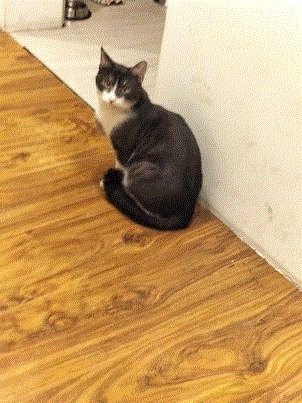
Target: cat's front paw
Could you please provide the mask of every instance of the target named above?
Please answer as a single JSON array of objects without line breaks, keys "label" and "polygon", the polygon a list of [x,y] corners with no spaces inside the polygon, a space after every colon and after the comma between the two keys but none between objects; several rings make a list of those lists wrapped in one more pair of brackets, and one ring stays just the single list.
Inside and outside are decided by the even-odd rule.
[{"label": "cat's front paw", "polygon": [[109,188],[111,188],[111,189],[116,187],[119,186],[123,178],[123,173],[121,170],[117,169],[113,169],[111,168],[106,172],[102,181],[101,182],[101,186],[105,191]]}]

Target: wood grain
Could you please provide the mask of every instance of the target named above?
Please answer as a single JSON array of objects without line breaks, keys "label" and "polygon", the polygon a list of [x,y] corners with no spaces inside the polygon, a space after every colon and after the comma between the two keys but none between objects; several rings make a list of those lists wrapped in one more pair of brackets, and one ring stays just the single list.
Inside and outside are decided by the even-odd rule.
[{"label": "wood grain", "polygon": [[0,187],[0,403],[7,403],[177,403],[261,403],[302,402],[302,294],[212,215],[199,207],[190,228],[177,232],[157,232],[140,227],[127,220],[105,201],[97,185],[104,171],[114,163],[113,155],[106,138],[96,129],[92,111],[42,65],[5,34],[0,33]]}]

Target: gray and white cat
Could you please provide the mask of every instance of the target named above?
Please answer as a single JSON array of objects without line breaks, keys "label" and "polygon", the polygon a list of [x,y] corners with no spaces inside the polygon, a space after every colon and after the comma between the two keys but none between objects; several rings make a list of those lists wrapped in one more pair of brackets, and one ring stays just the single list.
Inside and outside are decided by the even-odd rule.
[{"label": "gray and white cat", "polygon": [[122,213],[138,224],[160,230],[175,230],[184,228],[190,223],[201,187],[202,182],[201,161],[199,149],[195,138],[190,129],[182,117],[159,106],[151,103],[147,94],[141,85],[147,68],[147,63],[143,61],[130,68],[124,66],[113,61],[102,48],[100,65],[96,80],[98,99],[98,108],[96,112],[96,118],[102,126],[109,138],[116,154],[116,168],[107,170],[101,183],[105,192],[106,198]]}]

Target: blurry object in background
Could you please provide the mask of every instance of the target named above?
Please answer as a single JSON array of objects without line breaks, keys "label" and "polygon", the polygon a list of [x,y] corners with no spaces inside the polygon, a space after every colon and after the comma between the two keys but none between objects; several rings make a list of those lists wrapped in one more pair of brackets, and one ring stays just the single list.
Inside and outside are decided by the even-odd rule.
[{"label": "blurry object in background", "polygon": [[123,0],[91,0],[94,2],[98,4],[104,5],[107,6],[112,5],[121,4],[125,1]]},{"label": "blurry object in background", "polygon": [[91,15],[91,13],[87,6],[86,2],[75,0],[67,0],[66,5],[65,18],[68,20],[80,20],[89,18]]},{"label": "blurry object in background", "polygon": [[65,2],[61,0],[41,0],[37,1],[29,0],[0,0],[0,28],[8,32],[28,31],[37,30],[50,30],[60,28],[64,25]]}]

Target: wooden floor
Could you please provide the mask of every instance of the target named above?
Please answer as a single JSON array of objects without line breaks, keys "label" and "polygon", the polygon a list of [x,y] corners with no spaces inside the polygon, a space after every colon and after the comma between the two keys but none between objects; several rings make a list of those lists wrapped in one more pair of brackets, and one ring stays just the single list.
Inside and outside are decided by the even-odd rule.
[{"label": "wooden floor", "polygon": [[96,130],[92,111],[33,57],[2,33],[0,37],[0,226],[0,403],[227,403],[261,403],[302,402],[302,294],[269,266],[212,215],[198,208],[190,229],[177,232],[158,232],[142,228],[126,220],[103,199],[98,184],[103,172],[113,164],[113,155],[106,138]]}]

